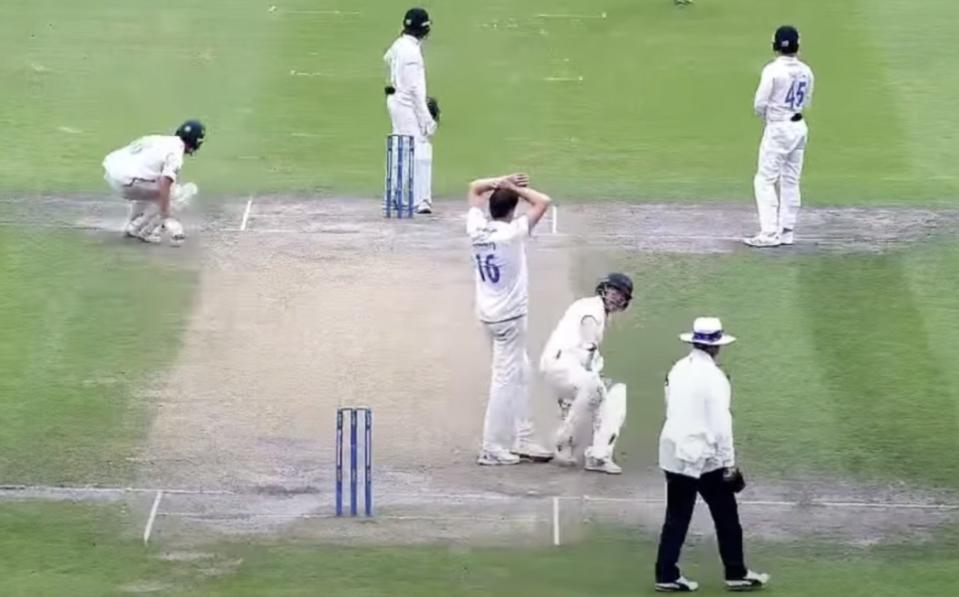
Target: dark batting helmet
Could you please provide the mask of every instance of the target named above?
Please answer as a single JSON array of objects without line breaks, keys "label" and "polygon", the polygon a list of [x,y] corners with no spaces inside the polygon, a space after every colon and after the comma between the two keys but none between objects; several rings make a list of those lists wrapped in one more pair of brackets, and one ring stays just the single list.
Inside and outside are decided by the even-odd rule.
[{"label": "dark batting helmet", "polygon": [[192,151],[199,149],[205,139],[206,131],[205,127],[199,120],[188,120],[176,129],[175,135],[183,141],[186,147]]},{"label": "dark batting helmet", "polygon": [[613,288],[622,293],[625,299],[624,310],[628,305],[631,300],[633,291],[633,283],[631,279],[628,275],[621,273],[610,273],[603,279],[599,283],[596,288],[597,295],[604,295],[607,288]]},{"label": "dark batting helmet", "polygon": [[799,32],[794,26],[785,25],[780,27],[775,31],[772,43],[774,51],[784,54],[794,54],[798,52],[799,48]]},{"label": "dark batting helmet", "polygon": [[410,8],[404,16],[403,25],[403,31],[418,38],[424,37],[430,32],[431,26],[430,16],[424,8]]}]

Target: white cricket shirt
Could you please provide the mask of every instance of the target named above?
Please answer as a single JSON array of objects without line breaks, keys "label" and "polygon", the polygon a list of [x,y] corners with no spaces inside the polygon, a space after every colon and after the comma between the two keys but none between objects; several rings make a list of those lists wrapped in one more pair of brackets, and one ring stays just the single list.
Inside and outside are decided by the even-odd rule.
[{"label": "white cricket shirt", "polygon": [[394,96],[400,105],[413,109],[416,114],[417,120],[425,135],[431,135],[435,132],[436,124],[429,112],[426,104],[427,92],[425,69],[420,40],[410,35],[404,34],[399,37],[388,50],[384,57],[389,73],[390,84],[396,91]]},{"label": "white cricket shirt", "polygon": [[472,246],[472,266],[474,271],[476,311],[479,320],[492,324],[527,315],[528,307],[528,275],[525,242],[530,236],[528,216],[522,215],[509,222],[490,220],[482,210],[474,207],[469,210],[467,217],[467,230]]},{"label": "white cricket shirt", "polygon": [[[596,296],[579,299],[570,305],[551,334],[544,349],[541,359],[541,368],[545,368],[546,361],[556,358],[561,351],[569,351],[575,354],[586,356],[582,349],[586,344],[594,342],[598,345],[602,342],[607,316],[602,296]],[[597,321],[595,338],[583,338],[582,333],[582,322],[587,316]]]},{"label": "white cricket shirt", "polygon": [[105,158],[103,165],[108,174],[114,179],[128,184],[135,179],[143,181],[157,181],[161,176],[176,181],[184,160],[185,146],[182,140],[176,136],[151,135],[139,138],[125,147],[112,152]]},{"label": "white cricket shirt", "polygon": [[763,69],[760,82],[754,100],[754,111],[768,122],[776,122],[789,121],[795,113],[800,113],[811,104],[814,85],[814,76],[812,70],[804,63],[794,56],[779,56]]},{"label": "white cricket shirt", "polygon": [[661,433],[659,451],[659,465],[662,470],[697,478],[704,473],[735,465],[733,441],[732,417],[730,411],[731,391],[729,380],[708,353],[694,348],[688,355],[677,361],[667,376],[665,391],[666,399],[666,420]]}]

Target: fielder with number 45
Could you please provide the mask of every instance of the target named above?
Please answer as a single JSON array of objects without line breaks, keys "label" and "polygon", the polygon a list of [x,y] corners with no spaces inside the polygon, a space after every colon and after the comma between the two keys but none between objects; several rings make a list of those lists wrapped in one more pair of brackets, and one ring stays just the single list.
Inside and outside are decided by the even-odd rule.
[{"label": "fielder with number 45", "polygon": [[[528,299],[528,274],[525,245],[533,229],[548,209],[551,199],[545,194],[528,187],[528,177],[523,173],[508,176],[476,180],[470,184],[468,195],[470,207],[467,218],[467,231],[471,241],[475,284],[477,316],[486,328],[492,348],[491,376],[481,449],[478,460],[480,465],[512,465],[525,459],[543,463],[552,459],[552,452],[535,443],[529,401],[530,366],[526,346]],[[520,199],[529,205],[526,212],[517,217],[516,209]],[[488,204],[489,216],[482,209]]]},{"label": "fielder with number 45", "polygon": [[793,26],[782,26],[775,32],[772,46],[778,57],[764,68],[754,100],[754,111],[766,122],[759,151],[758,168],[753,181],[761,231],[755,236],[743,240],[748,246],[760,248],[795,244],[794,234],[801,203],[799,180],[802,171],[808,131],[803,112],[811,103],[815,78],[811,69],[796,57],[799,51],[799,33]]}]

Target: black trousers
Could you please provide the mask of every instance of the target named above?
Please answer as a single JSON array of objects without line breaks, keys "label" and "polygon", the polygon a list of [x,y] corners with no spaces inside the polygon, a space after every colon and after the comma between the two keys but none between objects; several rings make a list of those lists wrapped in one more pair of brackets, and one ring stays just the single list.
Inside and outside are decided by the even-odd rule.
[{"label": "black trousers", "polygon": [[742,579],[747,571],[744,561],[742,532],[735,495],[722,480],[723,469],[703,474],[699,479],[669,472],[665,472],[667,481],[667,509],[659,543],[655,574],[657,582],[673,582],[681,576],[678,562],[695,506],[697,493],[701,495],[708,506],[714,522],[720,553],[725,569],[726,580]]}]

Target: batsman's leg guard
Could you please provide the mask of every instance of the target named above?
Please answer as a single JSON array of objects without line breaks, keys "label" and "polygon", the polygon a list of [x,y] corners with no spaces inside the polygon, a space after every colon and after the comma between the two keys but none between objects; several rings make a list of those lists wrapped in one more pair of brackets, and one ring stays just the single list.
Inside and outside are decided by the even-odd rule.
[{"label": "batsman's leg guard", "polygon": [[587,450],[586,456],[600,460],[610,460],[613,455],[615,444],[625,420],[627,411],[627,385],[620,383],[615,383],[610,386],[595,413],[593,443]]}]

